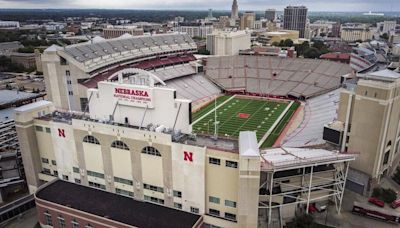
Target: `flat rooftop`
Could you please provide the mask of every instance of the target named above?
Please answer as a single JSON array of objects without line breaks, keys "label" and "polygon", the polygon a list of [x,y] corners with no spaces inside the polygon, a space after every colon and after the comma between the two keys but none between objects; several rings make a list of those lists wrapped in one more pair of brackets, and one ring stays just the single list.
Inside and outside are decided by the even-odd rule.
[{"label": "flat rooftop", "polygon": [[22,102],[30,99],[34,99],[39,97],[43,97],[44,96],[43,94],[31,93],[23,92],[15,90],[0,90],[0,107],[11,105],[15,103]]},{"label": "flat rooftop", "polygon": [[77,184],[66,182],[61,180],[57,180],[41,189],[36,194],[36,198],[65,206],[97,216],[103,217],[107,216],[108,219],[137,227],[145,228],[147,227],[152,228],[156,227],[175,228],[193,227],[201,218],[202,216],[147,202],[140,201],[116,194]]},{"label": "flat rooftop", "polygon": [[266,169],[278,169],[293,168],[297,166],[310,165],[318,165],[318,163],[333,163],[354,160],[356,155],[350,154],[339,153],[335,151],[331,151],[322,149],[296,148],[275,148],[261,151],[261,156],[264,161],[262,167]]}]

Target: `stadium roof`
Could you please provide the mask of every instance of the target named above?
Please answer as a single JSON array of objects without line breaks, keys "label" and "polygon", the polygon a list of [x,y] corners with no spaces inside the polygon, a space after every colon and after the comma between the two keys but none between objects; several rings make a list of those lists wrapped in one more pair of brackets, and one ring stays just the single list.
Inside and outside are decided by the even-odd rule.
[{"label": "stadium roof", "polygon": [[181,228],[186,227],[192,227],[199,223],[201,216],[199,215],[147,202],[140,201],[113,193],[108,192],[101,190],[60,180],[57,180],[40,189],[36,193],[36,198],[47,201],[104,218],[105,217],[111,220],[119,222],[136,227],[140,227],[144,228],[149,227]]},{"label": "stadium roof", "polygon": [[387,81],[394,81],[400,78],[400,73],[398,73],[394,71],[388,69],[384,69],[379,71],[367,73],[367,74],[358,75],[359,77],[367,79],[371,79]]},{"label": "stadium roof", "polygon": [[261,165],[267,169],[283,169],[292,168],[297,166],[314,164],[323,163],[331,163],[340,162],[348,160],[354,160],[356,155],[350,154],[345,154],[339,153],[335,151],[330,151],[322,149],[295,148],[275,148],[273,149],[268,149],[261,152],[261,155],[265,162]]}]

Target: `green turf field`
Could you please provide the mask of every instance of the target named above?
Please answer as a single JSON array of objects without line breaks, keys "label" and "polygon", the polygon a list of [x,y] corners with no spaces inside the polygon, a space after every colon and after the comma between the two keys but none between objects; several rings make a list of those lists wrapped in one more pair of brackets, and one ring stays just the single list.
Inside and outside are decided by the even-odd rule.
[{"label": "green turf field", "polygon": [[[218,135],[237,138],[239,136],[239,132],[248,130],[252,131],[256,131],[257,139],[260,140],[273,125],[289,104],[289,102],[285,102],[266,100],[262,100],[242,98],[236,97],[230,100],[217,110]],[[215,110],[213,111],[215,106],[214,102],[212,102],[192,115],[195,123],[193,127],[194,132],[202,134],[214,134],[214,118]],[[291,114],[289,115],[285,115],[282,122],[278,124],[273,133],[277,130],[281,131],[286,124],[285,119],[290,119]],[[222,96],[217,99],[217,105],[222,103],[230,98],[230,96]],[[269,136],[266,141],[271,141]],[[202,118],[199,122],[195,121]]]}]

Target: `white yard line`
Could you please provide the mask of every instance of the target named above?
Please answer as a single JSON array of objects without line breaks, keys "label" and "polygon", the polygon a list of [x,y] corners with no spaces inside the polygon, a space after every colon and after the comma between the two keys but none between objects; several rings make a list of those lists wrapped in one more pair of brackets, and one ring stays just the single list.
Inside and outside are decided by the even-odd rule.
[{"label": "white yard line", "polygon": [[236,97],[236,95],[234,95],[222,103],[220,104],[215,108],[214,108],[208,112],[204,115],[200,117],[200,118],[193,122],[192,121],[192,126],[196,125],[195,124],[203,119],[210,114],[214,112],[214,110],[219,108],[224,105],[228,102]]},{"label": "white yard line", "polygon": [[294,102],[295,101],[290,101],[290,103],[280,115],[278,118],[270,128],[264,135],[261,139],[258,144],[258,147],[262,147],[261,146],[264,142],[269,136],[275,128],[280,122],[286,114]]}]

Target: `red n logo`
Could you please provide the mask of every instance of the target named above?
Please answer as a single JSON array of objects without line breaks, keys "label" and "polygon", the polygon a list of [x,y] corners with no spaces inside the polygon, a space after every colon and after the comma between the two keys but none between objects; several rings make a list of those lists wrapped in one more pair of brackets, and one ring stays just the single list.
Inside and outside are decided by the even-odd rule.
[{"label": "red n logo", "polygon": [[193,162],[193,153],[191,152],[184,151],[184,160],[187,161]]},{"label": "red n logo", "polygon": [[66,137],[65,134],[65,130],[63,129],[58,129],[58,133],[59,137],[61,137],[65,138]]}]

